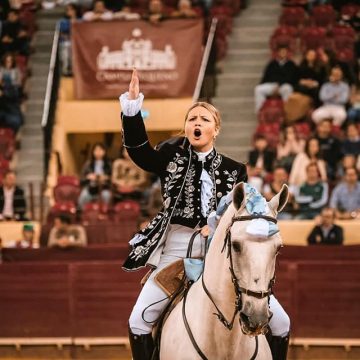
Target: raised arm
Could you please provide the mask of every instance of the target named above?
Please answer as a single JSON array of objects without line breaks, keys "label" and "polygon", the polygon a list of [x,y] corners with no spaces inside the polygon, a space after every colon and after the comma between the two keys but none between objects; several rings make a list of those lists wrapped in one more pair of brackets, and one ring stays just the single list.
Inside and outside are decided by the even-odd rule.
[{"label": "raised arm", "polygon": [[150,145],[143,120],[141,114],[141,108],[144,96],[140,92],[139,83],[139,79],[136,68],[134,69],[132,75],[131,81],[129,85],[129,91],[121,95],[119,99],[121,104],[122,114],[123,142],[132,160],[143,170],[159,174],[165,169],[168,163],[169,159],[164,153],[157,151]]}]

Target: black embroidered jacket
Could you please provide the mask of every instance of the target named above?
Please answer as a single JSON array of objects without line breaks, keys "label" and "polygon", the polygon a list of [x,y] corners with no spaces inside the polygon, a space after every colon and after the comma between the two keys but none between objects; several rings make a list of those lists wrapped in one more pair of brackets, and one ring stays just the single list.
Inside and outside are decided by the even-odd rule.
[{"label": "black embroidered jacket", "polygon": [[[204,163],[200,162],[190,146],[166,143],[158,150],[153,149],[149,143],[140,111],[135,117],[122,116],[123,124],[124,143],[131,158],[142,169],[155,173],[160,177],[164,202],[163,208],[148,225],[145,229],[139,232],[144,238],[134,246],[123,266],[127,270],[134,270],[146,265],[152,253],[158,246],[160,241],[163,242],[163,237],[169,224],[178,224],[193,228],[205,225],[207,220],[201,215],[201,183],[200,178],[203,166],[213,180],[214,185],[213,196],[209,205],[208,214],[215,209],[222,196],[230,192],[236,183],[247,180],[246,169],[245,165],[217,153],[215,149],[207,156]],[[156,265],[150,261],[151,265]]]}]

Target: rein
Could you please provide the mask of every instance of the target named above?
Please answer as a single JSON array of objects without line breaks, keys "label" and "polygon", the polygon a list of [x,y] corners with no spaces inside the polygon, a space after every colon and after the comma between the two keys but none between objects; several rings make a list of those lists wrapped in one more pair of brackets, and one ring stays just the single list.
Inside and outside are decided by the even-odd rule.
[{"label": "rein", "polygon": [[[269,216],[258,214],[252,215],[233,217],[232,220],[227,229],[223,247],[220,253],[224,253],[226,246],[228,250],[227,258],[229,258],[230,264],[229,270],[231,274],[231,280],[234,286],[235,295],[236,295],[234,312],[230,322],[224,315],[216,304],[208,289],[205,284],[204,277],[204,273],[202,275],[202,286],[204,291],[214,306],[216,310],[214,314],[225,327],[230,331],[234,328],[233,327],[237,313],[241,311],[242,305],[241,295],[243,294],[260,299],[271,296],[272,288],[275,282],[275,274],[269,283],[268,289],[264,291],[253,291],[239,286],[239,281],[234,272],[233,261],[231,247],[231,228],[235,222],[242,221],[247,221],[255,219],[263,219],[267,221],[270,221],[276,224],[277,220],[274,218]],[[196,342],[186,317],[185,308],[186,301],[189,288],[187,288],[184,294],[182,313],[185,327],[192,343],[198,354],[203,360],[208,360],[208,359],[201,350]],[[250,360],[254,360],[256,358],[258,351],[258,334],[255,337],[256,344],[254,353]],[[199,232],[196,232],[192,237],[190,242],[191,246],[195,237]],[[204,270],[205,272],[205,265],[206,255],[205,253],[204,264]]]}]

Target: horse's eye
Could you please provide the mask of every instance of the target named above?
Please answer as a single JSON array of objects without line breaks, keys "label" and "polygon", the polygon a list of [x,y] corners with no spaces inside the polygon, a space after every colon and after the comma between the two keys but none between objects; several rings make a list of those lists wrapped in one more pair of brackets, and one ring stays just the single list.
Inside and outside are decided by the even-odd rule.
[{"label": "horse's eye", "polygon": [[234,242],[233,241],[232,246],[235,252],[239,252],[241,251],[241,247],[239,242]]}]

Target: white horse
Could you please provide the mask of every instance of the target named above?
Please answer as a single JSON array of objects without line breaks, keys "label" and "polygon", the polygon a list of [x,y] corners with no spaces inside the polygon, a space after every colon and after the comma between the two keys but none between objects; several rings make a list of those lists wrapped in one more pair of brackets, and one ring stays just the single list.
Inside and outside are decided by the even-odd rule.
[{"label": "white horse", "polygon": [[[189,290],[184,307],[184,299],[172,311],[165,323],[162,332],[160,351],[160,360],[194,360],[198,359],[221,360],[229,360],[272,359],[271,352],[264,334],[271,314],[268,304],[268,298],[275,273],[275,262],[278,251],[282,244],[282,240],[279,233],[266,238],[261,238],[249,235],[245,231],[247,226],[254,216],[249,214],[246,209],[246,197],[243,183],[239,183],[234,190],[233,201],[222,217],[213,237],[206,259],[203,275]],[[270,210],[265,220],[274,221],[278,212],[282,210],[288,199],[288,189],[286,185],[267,203]],[[190,330],[186,330],[186,321]],[[197,345],[199,352],[195,349]],[[220,316],[223,322],[219,321]]]}]

